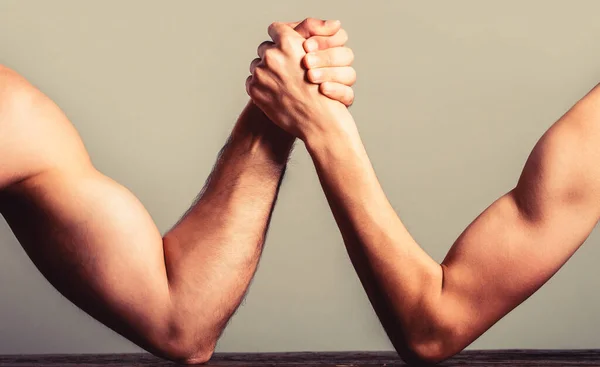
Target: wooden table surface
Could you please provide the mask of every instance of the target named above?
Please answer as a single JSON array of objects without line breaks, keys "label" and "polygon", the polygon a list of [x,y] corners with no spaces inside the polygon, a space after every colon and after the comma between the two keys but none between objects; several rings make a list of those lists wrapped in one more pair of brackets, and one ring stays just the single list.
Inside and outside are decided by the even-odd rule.
[{"label": "wooden table surface", "polygon": [[[367,367],[374,366],[406,366],[393,352],[332,352],[330,353],[260,353],[256,354],[236,353],[228,353],[216,354],[207,366],[261,367],[272,366],[325,366],[338,367],[363,366]],[[466,351],[441,364],[441,366],[600,366],[600,350],[502,350],[498,351]],[[115,354],[111,355],[28,355],[0,356],[0,367],[67,367],[72,366],[95,367],[152,367],[175,366],[175,364],[158,359],[147,354]]]}]

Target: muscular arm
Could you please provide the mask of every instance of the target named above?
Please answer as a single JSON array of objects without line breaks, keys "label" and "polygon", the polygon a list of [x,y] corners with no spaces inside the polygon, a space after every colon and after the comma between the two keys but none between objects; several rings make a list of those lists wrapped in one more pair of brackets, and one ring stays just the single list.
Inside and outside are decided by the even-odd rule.
[{"label": "muscular arm", "polygon": [[[52,284],[66,297],[98,320],[147,350],[162,357],[186,363],[200,363],[210,358],[219,335],[244,295],[257,266],[274,203],[294,138],[276,126],[251,102],[241,114],[198,200],[177,225],[162,238],[146,210],[132,193],[94,168],[75,129],[55,104],[13,72],[3,69],[0,75],[0,211],[35,264]],[[346,41],[344,32],[309,18],[296,27],[306,35],[320,35],[314,39],[333,48]],[[322,57],[328,57],[328,51],[324,49]]]},{"label": "muscular arm", "polygon": [[[46,160],[3,190],[0,196],[0,210],[34,263],[61,293],[91,315],[144,348],[158,355],[189,363],[202,362],[209,358],[221,330],[241,300],[256,268],[270,216],[293,139],[268,121],[262,112],[250,103],[243,112],[220,156],[199,200],[179,223],[162,238],[148,213],[132,193],[96,170],[92,165],[78,135],[62,113],[49,99],[19,80],[29,99],[17,98],[10,113],[1,122],[8,147],[16,159],[10,162],[17,167],[32,167],[31,161]],[[19,145],[24,151],[15,154]]]},{"label": "muscular arm", "polygon": [[583,99],[545,133],[531,154],[516,187],[487,208],[459,237],[441,265],[429,257],[412,238],[390,205],[378,181],[349,114],[338,114],[336,127],[327,133],[306,137],[306,144],[358,275],[382,323],[395,347],[404,358],[416,362],[434,362],[442,360],[460,351],[539,288],[565,263],[587,238],[598,220],[600,211],[600,88],[596,88]]}]

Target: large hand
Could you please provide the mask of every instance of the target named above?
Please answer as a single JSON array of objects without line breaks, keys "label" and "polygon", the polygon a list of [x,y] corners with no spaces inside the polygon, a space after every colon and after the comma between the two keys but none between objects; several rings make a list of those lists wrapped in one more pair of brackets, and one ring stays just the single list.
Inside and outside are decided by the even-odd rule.
[{"label": "large hand", "polygon": [[[311,65],[322,66],[332,65],[336,68],[343,68],[350,65],[352,61],[352,51],[342,46],[343,51],[337,50],[334,57],[324,51],[317,52],[304,59],[306,55],[305,46],[309,48],[313,40],[319,43],[321,50],[325,44],[324,38],[313,38],[308,41],[300,34],[294,30],[290,24],[274,23],[269,28],[269,34],[274,42],[263,42],[259,47],[258,51],[260,58],[253,61],[251,65],[252,74],[248,79],[246,84],[248,93],[253,100],[265,113],[275,123],[288,132],[303,139],[310,133],[329,128],[327,122],[336,120],[336,115],[347,112],[344,104],[330,99],[319,93],[319,86],[308,82],[306,73],[302,66],[305,62]],[[336,80],[337,76],[345,74],[337,72],[327,73],[329,80]],[[311,56],[322,57],[329,61],[320,61],[312,63]],[[343,32],[340,38],[345,42]],[[303,31],[300,23],[297,28]],[[321,71],[327,70],[322,68],[316,68]],[[333,25],[340,27],[334,21]]]}]

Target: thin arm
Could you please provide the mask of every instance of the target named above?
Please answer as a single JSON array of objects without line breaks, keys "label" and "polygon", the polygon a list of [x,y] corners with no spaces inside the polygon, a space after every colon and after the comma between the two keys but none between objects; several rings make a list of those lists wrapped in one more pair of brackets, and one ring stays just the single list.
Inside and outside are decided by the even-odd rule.
[{"label": "thin arm", "polygon": [[342,115],[328,132],[306,137],[306,146],[315,164],[319,177],[357,273],[387,333],[401,356],[410,362],[421,363],[438,362],[460,351],[539,288],[559,269],[587,238],[598,220],[600,211],[600,88],[596,88],[547,131],[531,153],[516,187],[491,205],[458,238],[442,264],[438,264],[423,251],[411,236],[390,205],[377,179],[350,114]]}]

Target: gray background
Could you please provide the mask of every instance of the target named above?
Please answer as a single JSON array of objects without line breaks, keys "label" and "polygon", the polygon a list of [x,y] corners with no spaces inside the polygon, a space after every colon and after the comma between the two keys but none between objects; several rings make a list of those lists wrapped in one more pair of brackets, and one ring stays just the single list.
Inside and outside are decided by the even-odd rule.
[{"label": "gray background", "polygon": [[[132,190],[143,202],[163,232],[181,216],[202,186],[217,153],[247,99],[243,85],[257,46],[266,36],[266,27],[274,20],[298,20],[308,16],[341,19],[350,35],[360,82],[356,86],[357,101],[352,110],[385,191],[413,235],[434,258],[440,261],[457,236],[486,206],[514,185],[527,156],[539,136],[600,79],[599,1],[316,1],[293,2],[270,0],[240,1],[12,1],[0,1],[0,62],[18,71],[54,99],[65,111],[80,132],[97,167]],[[353,271],[306,152],[301,144],[297,145],[275,214],[262,263],[248,296],[218,345],[218,351],[383,350],[391,349]],[[3,221],[0,225],[0,353],[125,352],[139,350],[78,310],[63,298],[38,274]],[[600,325],[599,275],[594,266],[599,258],[598,233],[594,233],[587,243],[547,285],[473,344],[471,348],[597,348]]]}]

